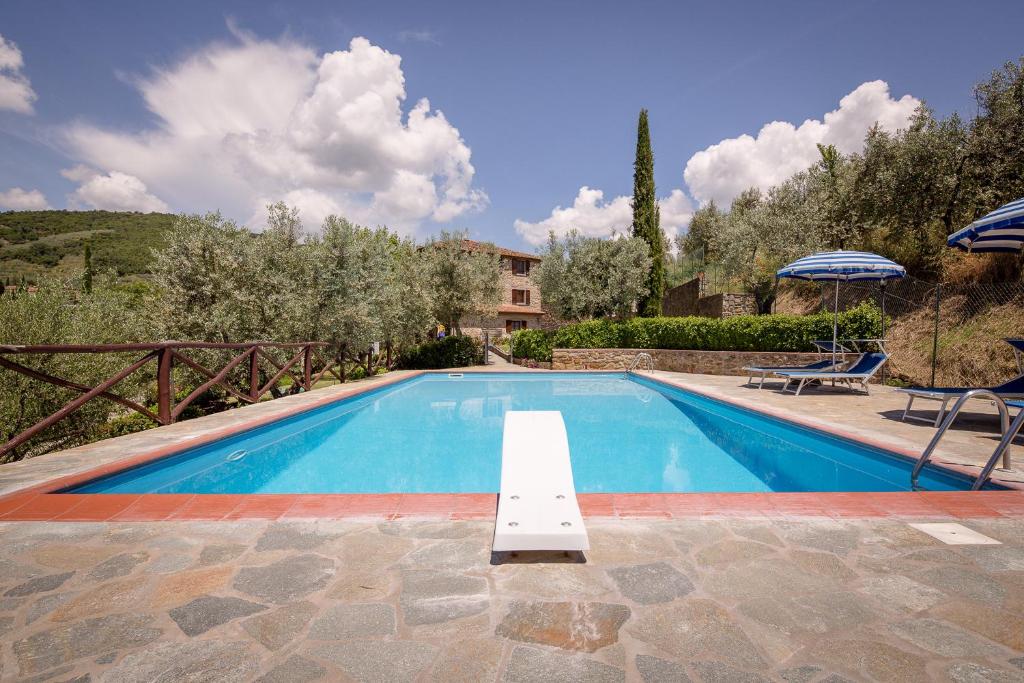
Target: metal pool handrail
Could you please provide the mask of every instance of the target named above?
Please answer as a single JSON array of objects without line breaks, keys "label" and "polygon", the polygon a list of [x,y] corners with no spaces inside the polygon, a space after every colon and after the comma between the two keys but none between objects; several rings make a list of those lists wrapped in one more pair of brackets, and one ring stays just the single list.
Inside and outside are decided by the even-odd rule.
[{"label": "metal pool handrail", "polygon": [[932,456],[934,451],[941,439],[952,424],[960,410],[970,399],[980,397],[991,399],[999,411],[1001,424],[1004,433],[1003,438],[984,467],[973,485],[971,490],[978,490],[983,486],[1000,455],[1004,458],[1004,467],[1009,469],[1011,465],[1008,448],[1009,444],[1024,423],[1024,410],[1016,417],[1012,425],[1009,425],[1008,409],[1005,403],[998,395],[987,389],[972,389],[961,396],[951,409],[916,463],[911,474],[911,490],[919,490],[918,479],[920,472]]},{"label": "metal pool handrail", "polygon": [[642,352],[637,354],[628,368],[626,372],[634,372],[642,363],[646,363],[646,369],[649,371],[655,371],[654,362],[652,356],[648,353]]}]

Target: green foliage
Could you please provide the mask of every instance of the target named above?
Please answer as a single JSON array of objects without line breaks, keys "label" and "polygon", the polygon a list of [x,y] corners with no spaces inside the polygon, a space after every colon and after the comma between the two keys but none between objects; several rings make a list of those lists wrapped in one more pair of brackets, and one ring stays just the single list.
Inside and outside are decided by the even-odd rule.
[{"label": "green foliage", "polygon": [[[974,277],[1006,278],[1020,276],[1021,260],[993,255],[968,255],[946,248],[946,236],[999,206],[1024,195],[1024,59],[1004,65],[975,88],[978,115],[966,122],[956,114],[940,119],[922,104],[905,128],[892,134],[874,126],[867,134],[862,152],[844,155],[831,146],[820,146],[821,161],[774,187],[764,195],[752,191],[737,198],[728,212],[719,214],[710,207],[699,209],[683,246],[688,252],[703,247],[707,258],[718,263],[742,290],[756,294],[761,311],[768,311],[775,294],[774,271],[795,258],[823,249],[863,249],[878,252],[904,265],[912,276],[943,279],[962,271]],[[984,267],[969,269],[970,263],[979,263]]]},{"label": "green foliage", "polygon": [[561,320],[583,320],[599,316],[630,317],[639,299],[647,293],[647,280],[651,265],[648,247],[645,241],[640,237],[603,239],[584,237],[574,231],[559,240],[551,233],[547,246],[541,253],[542,261],[535,274],[546,309]]},{"label": "green foliage", "polygon": [[[108,278],[97,278],[91,295],[83,295],[81,280],[67,281],[44,280],[35,293],[22,293],[0,297],[0,344],[93,344],[150,341],[154,337],[138,298],[131,293],[119,288]],[[4,442],[62,407],[80,394],[0,368],[0,442]],[[102,436],[102,425],[124,409],[109,401],[94,400],[68,418],[9,453],[6,458],[14,460],[88,442]],[[138,358],[139,354],[62,354],[51,356],[41,354],[18,356],[15,360],[29,368],[72,380],[83,385],[95,386]],[[135,374],[117,386],[117,393],[139,400],[145,399],[148,389],[145,378]]]},{"label": "green foliage", "polygon": [[[806,316],[780,315],[740,316],[722,319],[703,317],[675,317],[635,318],[621,323],[605,319],[588,321],[564,326],[553,333],[537,330],[531,336],[519,331],[514,338],[516,355],[542,361],[551,360],[551,348],[629,348],[734,351],[813,351],[812,340],[832,339],[833,316],[830,312]],[[839,337],[849,339],[875,338],[880,332],[881,315],[874,303],[865,303],[839,315]]]},{"label": "green foliage", "polygon": [[552,353],[553,332],[547,330],[539,329],[524,329],[512,333],[509,343],[509,350],[516,356],[541,361],[550,361]]},{"label": "green foliage", "polygon": [[664,238],[660,226],[660,211],[657,201],[654,177],[654,161],[651,145],[647,109],[641,109],[638,122],[636,153],[634,167],[634,190],[631,204],[633,212],[632,235],[644,240],[648,246],[651,262],[645,284],[646,291],[639,303],[639,315],[650,317],[660,315],[664,293]]},{"label": "green foliage", "polygon": [[458,367],[465,367],[482,363],[483,357],[483,349],[479,341],[471,337],[465,336],[448,336],[442,339],[434,341],[429,341],[407,350],[402,355],[400,363],[403,369],[438,369]]},{"label": "green foliage", "polygon": [[176,218],[172,215],[156,213],[145,214],[125,212],[48,210],[44,211],[13,211],[0,213],[0,270],[26,276],[35,283],[48,275],[71,276],[82,269],[81,257],[84,244],[90,243],[95,272],[115,271],[119,275],[149,274],[152,261],[151,249],[162,245],[164,236]]},{"label": "green foliage", "polygon": [[425,273],[433,306],[433,316],[450,330],[461,334],[460,320],[469,316],[486,317],[493,316],[500,301],[500,257],[493,245],[484,245],[477,249],[466,249],[465,244],[466,234],[442,232],[439,238],[429,240],[422,250],[425,261]]}]

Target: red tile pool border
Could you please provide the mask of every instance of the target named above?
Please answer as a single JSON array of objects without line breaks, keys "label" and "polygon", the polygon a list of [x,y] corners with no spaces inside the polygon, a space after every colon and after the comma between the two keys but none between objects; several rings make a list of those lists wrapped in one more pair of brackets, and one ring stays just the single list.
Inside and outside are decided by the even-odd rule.
[{"label": "red tile pool border", "polygon": [[[0,497],[0,522],[27,521],[140,521],[327,519],[361,518],[384,519],[422,518],[452,520],[494,518],[497,494],[59,494],[53,492],[292,416],[427,373],[417,372],[359,387],[284,412],[247,421],[181,443],[157,449],[73,475],[61,477]],[[584,517],[691,519],[740,517],[787,518],[949,518],[1024,517],[1024,490],[972,492],[769,493],[579,494],[578,499]],[[693,385],[647,377],[658,382],[821,431],[913,458],[911,453],[826,425],[705,391]],[[969,474],[968,468],[945,467]]]}]

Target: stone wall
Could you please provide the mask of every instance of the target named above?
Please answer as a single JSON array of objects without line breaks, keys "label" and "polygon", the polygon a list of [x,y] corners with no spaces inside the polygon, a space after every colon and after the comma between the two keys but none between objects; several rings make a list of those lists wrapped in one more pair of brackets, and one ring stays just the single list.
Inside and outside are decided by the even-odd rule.
[{"label": "stone wall", "polygon": [[755,297],[750,294],[735,294],[723,293],[701,298],[697,301],[698,315],[716,318],[725,318],[743,315],[757,315],[757,307]]},{"label": "stone wall", "polygon": [[743,367],[754,365],[798,365],[814,362],[821,358],[817,353],[785,352],[703,351],[689,350],[640,349],[553,349],[552,370],[623,370],[628,368],[638,353],[645,352],[651,354],[656,370],[719,375],[744,375]]},{"label": "stone wall", "polygon": [[698,315],[698,302],[700,297],[701,281],[699,277],[665,291],[661,315],[673,317]]}]

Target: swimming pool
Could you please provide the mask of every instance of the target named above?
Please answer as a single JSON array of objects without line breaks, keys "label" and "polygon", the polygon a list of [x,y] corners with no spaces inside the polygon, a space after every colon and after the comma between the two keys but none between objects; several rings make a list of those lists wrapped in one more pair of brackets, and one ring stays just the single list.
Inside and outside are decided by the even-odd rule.
[{"label": "swimming pool", "polygon": [[[567,428],[576,489],[580,493],[755,492],[808,491],[908,491],[911,463],[890,453],[678,389],[641,376],[609,373],[469,373],[454,378],[442,373],[422,375],[64,490],[75,493],[210,493],[233,494],[274,493],[489,493],[498,491],[504,413],[508,410],[560,410]],[[970,480],[947,471],[927,467],[919,481],[928,490],[965,490]]]}]

